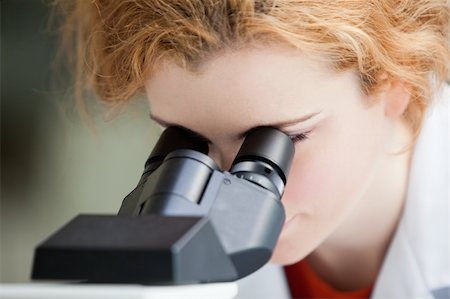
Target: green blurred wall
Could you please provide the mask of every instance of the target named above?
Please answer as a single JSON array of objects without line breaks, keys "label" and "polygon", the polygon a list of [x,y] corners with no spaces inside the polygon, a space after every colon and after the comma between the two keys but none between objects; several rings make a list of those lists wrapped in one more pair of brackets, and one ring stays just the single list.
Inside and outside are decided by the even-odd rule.
[{"label": "green blurred wall", "polygon": [[1,5],[1,188],[0,213],[0,282],[22,282],[29,281],[33,251],[35,246],[52,232],[79,213],[116,213],[124,196],[134,187],[140,176],[145,160],[157,137],[158,129],[148,120],[148,107],[143,99],[136,101],[113,121],[105,121],[101,115],[96,117],[96,134],[90,131],[78,118],[67,86],[51,87],[52,71],[50,67],[57,45],[56,36],[47,31],[47,25],[49,10],[44,1],[28,0],[2,0]]}]

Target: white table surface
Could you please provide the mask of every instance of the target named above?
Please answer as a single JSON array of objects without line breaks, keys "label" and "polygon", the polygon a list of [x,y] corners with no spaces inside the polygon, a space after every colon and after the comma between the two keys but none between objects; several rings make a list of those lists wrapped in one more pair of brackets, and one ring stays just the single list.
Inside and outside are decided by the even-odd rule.
[{"label": "white table surface", "polygon": [[89,285],[71,284],[39,283],[22,283],[0,284],[0,298],[3,299],[120,299],[195,299],[199,298],[204,299],[230,299],[235,297],[238,292],[238,287],[236,283],[217,283],[193,285],[171,286],[152,286],[130,285]]}]

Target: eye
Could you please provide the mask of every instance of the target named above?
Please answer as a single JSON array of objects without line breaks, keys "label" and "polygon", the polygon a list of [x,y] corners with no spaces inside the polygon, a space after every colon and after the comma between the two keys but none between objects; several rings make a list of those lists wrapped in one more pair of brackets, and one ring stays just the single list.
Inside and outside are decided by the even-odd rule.
[{"label": "eye", "polygon": [[312,131],[307,131],[309,132],[299,133],[301,134],[291,135],[289,136],[293,142],[295,144],[302,141],[306,140],[311,132]]}]

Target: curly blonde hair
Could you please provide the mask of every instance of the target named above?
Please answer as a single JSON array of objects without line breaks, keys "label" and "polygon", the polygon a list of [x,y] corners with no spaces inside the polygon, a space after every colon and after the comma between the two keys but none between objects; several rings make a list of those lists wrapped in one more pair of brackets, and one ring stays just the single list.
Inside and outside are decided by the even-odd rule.
[{"label": "curly blonde hair", "polygon": [[441,83],[445,80],[449,67],[449,6],[446,0],[217,0],[92,0],[88,1],[59,1],[59,11],[66,14],[63,30],[63,43],[67,49],[76,49],[73,61],[76,65],[76,97],[82,107],[83,90],[93,89],[102,101],[113,107],[127,102],[139,91],[161,61],[168,59],[192,71],[209,57],[229,47],[238,48],[254,43],[275,43],[297,48],[305,52],[327,57],[332,69],[336,71],[353,68],[359,73],[362,90],[367,94],[372,93],[387,80],[401,80],[410,88],[411,100],[404,115],[416,132],[420,129],[424,113],[433,95],[434,88],[431,82]]}]

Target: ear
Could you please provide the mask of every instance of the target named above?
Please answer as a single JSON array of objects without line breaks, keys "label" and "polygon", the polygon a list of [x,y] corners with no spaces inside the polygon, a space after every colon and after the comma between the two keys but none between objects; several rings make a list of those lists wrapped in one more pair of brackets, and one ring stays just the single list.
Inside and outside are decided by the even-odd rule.
[{"label": "ear", "polygon": [[386,116],[392,118],[397,118],[402,116],[406,109],[410,101],[410,89],[404,82],[397,80],[393,80],[386,84],[386,86],[384,89],[384,111]]}]

